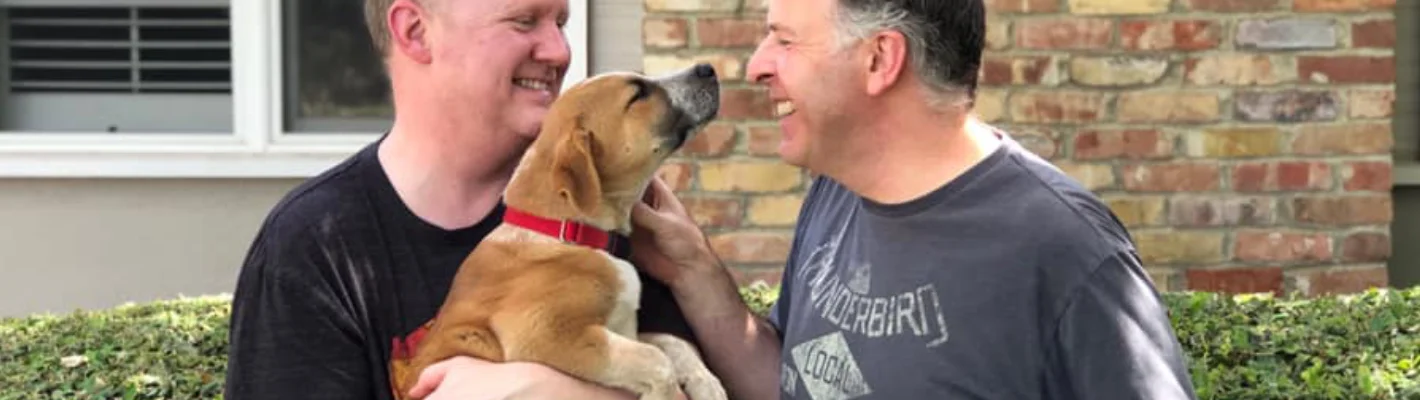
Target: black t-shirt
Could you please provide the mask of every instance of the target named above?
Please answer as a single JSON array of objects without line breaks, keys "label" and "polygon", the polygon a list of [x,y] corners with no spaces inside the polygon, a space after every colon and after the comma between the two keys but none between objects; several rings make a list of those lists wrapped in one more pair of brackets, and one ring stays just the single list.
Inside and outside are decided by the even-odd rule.
[{"label": "black t-shirt", "polygon": [[430,224],[414,215],[398,197],[376,157],[377,141],[329,170],[297,186],[273,208],[258,233],[241,268],[234,296],[225,398],[232,400],[251,399],[392,399],[387,368],[396,341],[415,331],[438,311],[460,262],[501,219],[502,203],[479,223],[451,231]]},{"label": "black t-shirt", "polygon": [[[501,221],[504,207],[500,202],[483,220],[466,228],[446,230],[418,218],[402,203],[377,159],[378,140],[331,169],[297,186],[275,206],[256,235],[241,269],[233,299],[225,398],[229,400],[264,399],[392,399],[389,375],[390,360],[406,350],[400,347],[439,310],[459,265],[492,228]],[[666,287],[641,273],[644,287],[640,321],[642,329],[676,333],[695,340]]]}]

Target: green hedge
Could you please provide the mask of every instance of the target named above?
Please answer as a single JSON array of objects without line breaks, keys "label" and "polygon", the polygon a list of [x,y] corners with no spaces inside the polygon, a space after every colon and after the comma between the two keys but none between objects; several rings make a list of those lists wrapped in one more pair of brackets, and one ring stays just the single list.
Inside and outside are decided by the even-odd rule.
[{"label": "green hedge", "polygon": [[[1191,358],[1191,374],[1202,399],[1412,399],[1420,397],[1420,287],[1404,290],[1375,290],[1360,294],[1306,299],[1248,295],[1226,296],[1208,293],[1171,292],[1164,294],[1176,329]],[[107,310],[0,320],[0,399],[220,399],[229,308],[225,297],[205,297],[125,306]],[[777,295],[777,287],[750,285],[741,291],[755,312],[764,313]]]}]

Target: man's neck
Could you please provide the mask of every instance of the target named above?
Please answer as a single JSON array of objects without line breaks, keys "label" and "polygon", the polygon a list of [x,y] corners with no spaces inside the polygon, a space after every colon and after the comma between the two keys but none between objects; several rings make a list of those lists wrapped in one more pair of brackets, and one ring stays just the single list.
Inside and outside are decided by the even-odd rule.
[{"label": "man's neck", "polygon": [[400,198],[413,213],[431,224],[446,229],[456,229],[471,226],[484,219],[499,201],[516,164],[527,144],[512,133],[478,132],[449,128],[456,125],[436,124],[420,125],[399,120],[378,150],[379,159]]},{"label": "man's neck", "polygon": [[866,144],[853,162],[841,165],[852,165],[830,175],[849,189],[870,200],[884,204],[899,204],[921,197],[949,183],[978,163],[1000,146],[1001,142],[988,126],[966,115],[956,114],[917,113],[903,116],[886,116],[881,124],[868,128],[870,133],[859,137],[873,137],[874,142],[871,147]]}]

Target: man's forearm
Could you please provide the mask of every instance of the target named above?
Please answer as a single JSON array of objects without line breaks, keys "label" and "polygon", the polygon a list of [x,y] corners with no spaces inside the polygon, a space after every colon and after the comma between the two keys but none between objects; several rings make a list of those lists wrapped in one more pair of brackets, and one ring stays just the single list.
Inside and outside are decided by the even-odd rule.
[{"label": "man's forearm", "polygon": [[731,398],[739,400],[770,399],[777,398],[781,343],[773,327],[764,319],[753,314],[744,303],[731,276],[717,262],[698,269],[706,275],[704,279],[674,290],[675,296],[697,337],[707,363],[724,384]]}]

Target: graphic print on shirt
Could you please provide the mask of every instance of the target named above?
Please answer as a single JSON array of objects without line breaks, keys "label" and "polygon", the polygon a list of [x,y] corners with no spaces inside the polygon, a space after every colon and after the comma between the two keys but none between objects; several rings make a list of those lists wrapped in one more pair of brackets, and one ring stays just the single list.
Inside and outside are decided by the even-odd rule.
[{"label": "graphic print on shirt", "polygon": [[[850,342],[871,342],[889,339],[911,338],[926,348],[934,348],[946,342],[949,335],[936,286],[933,282],[907,283],[894,288],[892,279],[873,279],[873,266],[857,242],[844,240],[850,224],[845,224],[833,238],[812,250],[795,269],[794,281],[802,284],[806,317],[828,325],[824,335],[798,343],[787,343],[789,354],[781,373],[781,389],[790,397],[802,390],[815,400],[850,400],[871,394],[873,390],[851,348]],[[881,291],[890,288],[886,295],[873,295],[874,284]]]},{"label": "graphic print on shirt", "polygon": [[864,396],[872,392],[855,360],[851,351],[841,332],[835,332],[797,345],[791,351],[793,361],[798,367],[798,372],[810,397],[816,400],[846,400]]},{"label": "graphic print on shirt", "polygon": [[924,347],[931,348],[944,344],[949,336],[935,284],[927,282],[884,296],[869,295],[872,265],[864,261],[848,263],[843,269],[836,268],[842,242],[840,237],[815,249],[805,260],[797,271],[795,278],[807,287],[812,313],[840,329],[871,339],[908,335],[924,338]]}]

